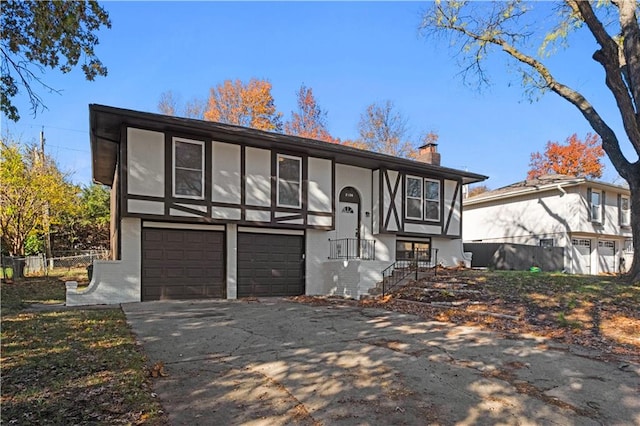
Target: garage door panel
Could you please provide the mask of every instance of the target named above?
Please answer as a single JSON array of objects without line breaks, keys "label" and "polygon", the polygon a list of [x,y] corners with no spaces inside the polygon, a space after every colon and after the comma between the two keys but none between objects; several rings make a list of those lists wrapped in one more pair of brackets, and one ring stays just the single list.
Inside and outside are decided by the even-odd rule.
[{"label": "garage door panel", "polygon": [[295,235],[283,235],[238,233],[238,297],[288,296],[304,294],[304,285],[303,236]]},{"label": "garage door panel", "polygon": [[226,283],[224,269],[224,233],[215,231],[143,228],[142,243],[142,300],[177,299],[216,298],[225,297]]}]

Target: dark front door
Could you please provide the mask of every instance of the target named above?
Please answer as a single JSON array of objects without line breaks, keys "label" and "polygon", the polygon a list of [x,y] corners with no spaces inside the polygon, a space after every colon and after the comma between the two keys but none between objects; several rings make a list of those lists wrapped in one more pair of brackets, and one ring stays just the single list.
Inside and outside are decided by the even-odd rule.
[{"label": "dark front door", "polygon": [[142,228],[142,300],[192,299],[209,298],[224,298],[226,294],[226,286],[224,262],[224,233],[217,231],[191,230],[152,228]]},{"label": "dark front door", "polygon": [[300,235],[284,235],[245,233],[238,233],[238,297],[296,296],[304,294],[304,237]]}]

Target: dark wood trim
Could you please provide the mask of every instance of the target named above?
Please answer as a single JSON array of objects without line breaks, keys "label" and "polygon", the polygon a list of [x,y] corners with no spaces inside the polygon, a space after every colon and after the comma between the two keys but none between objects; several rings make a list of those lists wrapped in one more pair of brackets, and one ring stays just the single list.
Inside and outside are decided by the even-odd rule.
[{"label": "dark wood trim", "polygon": [[[449,227],[451,223],[453,213],[459,193],[461,187],[460,182],[456,182],[456,184],[452,198],[452,201],[449,207],[449,213],[446,221],[443,227],[442,232],[444,235],[448,234]],[[443,196],[440,198],[444,200]],[[445,185],[442,185],[444,189]]]},{"label": "dark wood trim", "polygon": [[303,219],[303,221],[302,225],[306,225],[306,221],[302,214],[295,214],[297,215],[285,216],[281,216],[275,217],[275,221],[276,223],[293,220]]},{"label": "dark wood trim", "polygon": [[[392,190],[391,185],[388,169],[381,169],[385,176],[385,181],[386,189],[389,190],[390,198],[390,205],[384,223],[384,229],[388,230],[389,222],[391,218],[391,214],[393,213],[398,229],[399,230],[391,232],[396,232],[401,231],[403,227],[403,223],[398,216],[398,213],[396,208],[395,201],[400,184],[403,179],[402,174],[398,171],[392,170],[398,174]],[[384,210],[384,193],[383,191],[382,204]],[[404,202],[401,202],[401,207],[404,207]],[[404,188],[404,185],[401,186]]]},{"label": "dark wood trim", "polygon": [[206,213],[207,217],[212,217],[212,208],[211,204],[212,200],[213,176],[213,142],[210,138],[204,141],[204,151],[203,155],[205,155],[204,164],[204,171],[203,169],[204,177],[204,197],[205,201],[208,201],[206,205],[207,208]]},{"label": "dark wood trim", "polygon": [[308,202],[308,156],[304,155],[301,159],[300,163],[302,168],[301,173],[301,206],[302,210],[301,212],[304,226],[307,224]]},{"label": "dark wood trim", "polygon": [[331,212],[321,212],[313,211],[309,211],[308,210],[307,215],[315,216],[328,217],[332,217],[334,214]]},{"label": "dark wood trim", "polygon": [[196,209],[188,208],[190,207],[181,206],[174,204],[166,203],[169,204],[169,208],[187,213],[194,214],[203,217],[211,217],[210,212],[210,207],[208,210],[209,212],[205,211],[204,212]]},{"label": "dark wood trim", "polygon": [[240,148],[240,206],[241,210],[240,215],[241,221],[244,221],[246,218],[246,145],[241,145]]},{"label": "dark wood trim", "polygon": [[164,213],[165,217],[171,217],[169,208],[171,203],[170,199],[172,198],[173,192],[173,135],[169,132],[165,132],[165,200]]},{"label": "dark wood trim", "polygon": [[127,158],[126,151],[128,143],[127,132],[127,125],[121,125],[120,130],[120,137],[123,142],[117,151],[116,172],[118,176],[116,188],[116,214],[115,214],[117,222],[117,242],[116,253],[117,259],[122,260],[122,218],[125,216],[128,202],[127,199],[127,195],[128,189],[126,185],[127,167]]},{"label": "dark wood trim", "polygon": [[136,200],[147,201],[160,202],[165,203],[166,199],[162,197],[156,196],[152,196],[133,194],[128,194],[128,200]]}]

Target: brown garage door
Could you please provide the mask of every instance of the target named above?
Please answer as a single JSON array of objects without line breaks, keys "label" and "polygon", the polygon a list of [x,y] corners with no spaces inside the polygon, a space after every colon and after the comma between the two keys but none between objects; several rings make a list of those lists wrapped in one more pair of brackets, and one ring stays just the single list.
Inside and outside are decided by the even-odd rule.
[{"label": "brown garage door", "polygon": [[225,298],[226,292],[224,265],[224,233],[213,231],[149,228],[142,228],[142,300],[192,299],[209,298]]},{"label": "brown garage door", "polygon": [[238,233],[238,297],[296,296],[304,294],[304,237],[299,235],[283,235]]}]

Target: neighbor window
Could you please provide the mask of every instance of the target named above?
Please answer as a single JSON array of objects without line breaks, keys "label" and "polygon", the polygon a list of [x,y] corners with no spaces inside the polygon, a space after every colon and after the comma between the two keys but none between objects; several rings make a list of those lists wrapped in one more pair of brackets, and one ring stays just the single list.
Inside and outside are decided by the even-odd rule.
[{"label": "neighbor window", "polygon": [[554,245],[554,239],[552,238],[544,238],[539,240],[539,246],[544,247],[553,247]]},{"label": "neighbor window", "polygon": [[173,138],[173,196],[197,199],[204,199],[204,142],[178,138]]},{"label": "neighbor window", "polygon": [[279,154],[277,158],[277,202],[278,206],[286,207],[301,208],[301,179],[302,175],[301,166],[301,158],[284,155]]},{"label": "neighbor window", "polygon": [[634,252],[633,240],[631,239],[625,239],[624,244],[624,252],[630,254]]},{"label": "neighbor window", "polygon": [[592,190],[590,197],[590,213],[591,217],[590,218],[592,222],[602,223],[602,206],[601,202],[602,196],[601,192]]},{"label": "neighbor window", "polygon": [[620,225],[623,226],[629,226],[630,224],[630,201],[628,197],[621,197],[620,200]]},{"label": "neighbor window", "polygon": [[410,176],[406,176],[405,203],[405,212],[406,218],[411,219],[434,221],[440,220],[440,182],[436,180],[426,179]]}]

